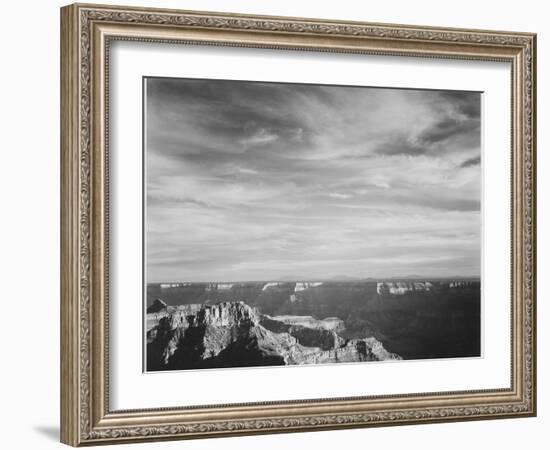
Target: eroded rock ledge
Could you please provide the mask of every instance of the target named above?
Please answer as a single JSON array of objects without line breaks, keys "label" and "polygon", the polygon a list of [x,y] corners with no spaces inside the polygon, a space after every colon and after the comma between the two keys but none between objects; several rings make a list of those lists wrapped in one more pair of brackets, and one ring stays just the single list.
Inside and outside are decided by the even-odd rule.
[{"label": "eroded rock ledge", "polygon": [[215,304],[198,304],[170,306],[158,299],[147,309],[147,369],[151,371],[208,368],[310,364],[346,362],[375,361],[401,359],[398,355],[388,352],[379,341],[372,337],[345,340],[338,333],[343,331],[344,324],[338,317],[319,320],[309,316],[268,316],[242,302],[226,302]]}]

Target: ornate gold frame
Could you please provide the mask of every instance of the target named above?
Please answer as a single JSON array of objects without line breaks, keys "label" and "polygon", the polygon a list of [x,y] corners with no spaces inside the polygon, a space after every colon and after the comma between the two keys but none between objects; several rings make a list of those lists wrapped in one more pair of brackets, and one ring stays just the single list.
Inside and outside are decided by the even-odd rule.
[{"label": "ornate gold frame", "polygon": [[[74,4],[61,9],[61,400],[61,441],[74,446],[167,439],[207,437],[480,419],[531,416],[536,414],[535,316],[536,204],[535,189],[535,62],[536,38],[535,34],[319,20]],[[110,41],[115,39],[236,46],[443,58],[508,61],[512,67],[512,311],[512,384],[509,389],[416,394],[380,397],[245,404],[240,405],[129,411],[110,411],[108,400],[108,298],[107,241],[108,125],[106,68]]]}]

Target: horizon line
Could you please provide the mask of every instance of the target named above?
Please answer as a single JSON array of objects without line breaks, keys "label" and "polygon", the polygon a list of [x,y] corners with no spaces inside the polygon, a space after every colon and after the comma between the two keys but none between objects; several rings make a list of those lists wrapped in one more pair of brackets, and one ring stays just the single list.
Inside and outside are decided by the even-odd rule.
[{"label": "horizon line", "polygon": [[336,278],[324,279],[320,278],[300,279],[289,279],[279,280],[269,279],[247,280],[179,280],[157,281],[150,281],[146,283],[147,285],[160,284],[176,284],[180,283],[201,284],[223,283],[227,284],[231,283],[235,284],[252,283],[293,283],[306,282],[310,283],[317,282],[370,282],[381,281],[420,280],[424,280],[428,281],[433,280],[481,280],[481,276],[478,275],[474,276],[442,276],[426,277],[422,276],[380,277],[352,278]]}]

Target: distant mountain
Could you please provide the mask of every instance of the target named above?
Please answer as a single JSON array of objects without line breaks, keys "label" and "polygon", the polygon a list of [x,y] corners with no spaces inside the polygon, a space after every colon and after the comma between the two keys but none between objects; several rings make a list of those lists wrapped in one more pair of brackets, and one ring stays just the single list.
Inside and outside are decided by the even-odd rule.
[{"label": "distant mountain", "polygon": [[368,278],[346,275],[338,275],[340,276],[326,277],[321,277],[317,278],[313,277],[295,276],[287,276],[279,277],[276,281],[287,282],[341,282],[354,282],[367,280]]},{"label": "distant mountain", "polygon": [[340,276],[336,276],[328,278],[324,278],[322,281],[363,281],[368,279],[368,278],[353,276],[346,275],[342,275]]},{"label": "distant mountain", "polygon": [[278,278],[277,281],[292,282],[300,281],[304,281],[308,280],[308,277],[304,277],[293,275],[289,275],[287,276],[283,276]]}]

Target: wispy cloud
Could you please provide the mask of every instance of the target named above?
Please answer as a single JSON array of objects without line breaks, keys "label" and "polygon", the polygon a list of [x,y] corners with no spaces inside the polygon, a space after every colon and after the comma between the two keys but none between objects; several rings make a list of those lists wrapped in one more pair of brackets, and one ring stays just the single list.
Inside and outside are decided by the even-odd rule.
[{"label": "wispy cloud", "polygon": [[348,199],[354,196],[350,194],[336,193],[332,193],[332,192],[328,194],[329,197],[337,199]]},{"label": "wispy cloud", "polygon": [[316,279],[342,275],[365,276],[398,276],[410,273],[430,275],[478,275],[480,259],[480,93],[474,93],[225,81],[151,78],[147,80],[146,154],[147,174],[147,256],[149,281],[172,280],[217,280],[276,279],[297,273]]},{"label": "wispy cloud", "polygon": [[468,159],[461,163],[460,167],[464,168],[479,165],[481,162],[481,158],[480,156],[476,156]]}]

